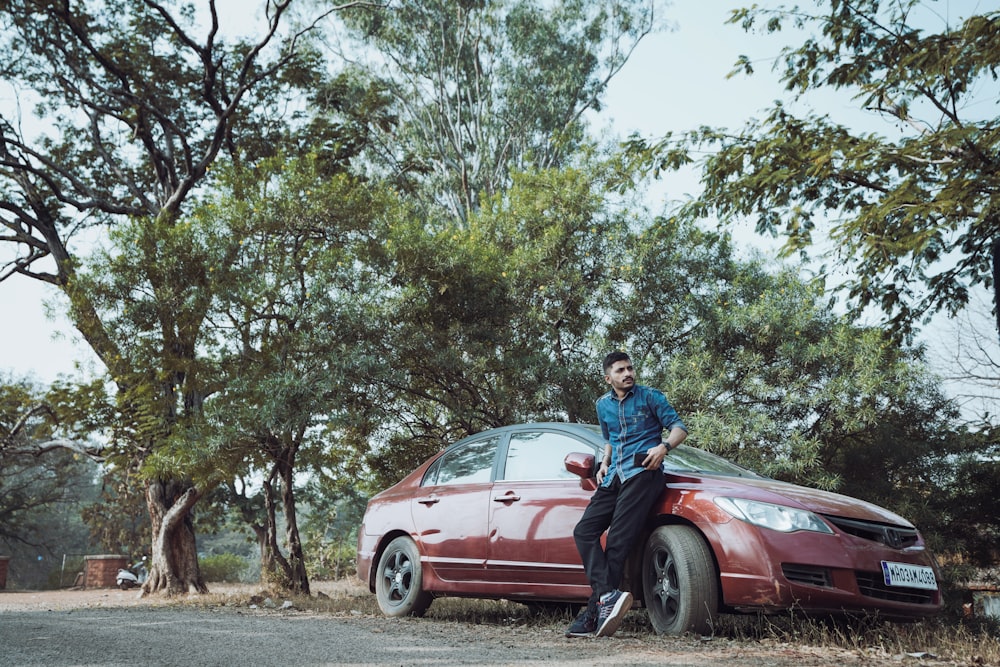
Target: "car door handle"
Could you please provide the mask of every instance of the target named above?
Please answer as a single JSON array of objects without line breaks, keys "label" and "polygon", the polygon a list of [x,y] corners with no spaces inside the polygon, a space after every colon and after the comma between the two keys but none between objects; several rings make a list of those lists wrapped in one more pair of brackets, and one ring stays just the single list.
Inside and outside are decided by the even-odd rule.
[{"label": "car door handle", "polygon": [[493,498],[494,502],[511,502],[520,500],[520,496],[515,494],[514,492],[509,492],[504,495],[496,496]]},{"label": "car door handle", "polygon": [[440,502],[440,498],[436,496],[431,496],[426,498],[418,499],[417,503],[418,502],[427,506],[429,506]]}]

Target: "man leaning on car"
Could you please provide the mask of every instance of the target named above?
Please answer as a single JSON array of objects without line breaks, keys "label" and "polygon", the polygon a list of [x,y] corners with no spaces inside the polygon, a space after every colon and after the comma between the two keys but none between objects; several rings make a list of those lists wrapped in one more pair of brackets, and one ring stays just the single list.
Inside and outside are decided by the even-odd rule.
[{"label": "man leaning on car", "polygon": [[[616,632],[623,617],[631,607],[632,597],[629,592],[618,590],[623,574],[625,561],[649,511],[664,489],[665,482],[662,462],[669,451],[679,445],[687,437],[687,429],[662,392],[656,389],[636,384],[633,365],[625,352],[614,352],[606,356],[603,363],[604,377],[612,389],[596,401],[597,415],[606,445],[597,476],[598,487],[574,530],[574,539],[592,590],[590,601],[566,632],[566,637],[609,636]],[[606,548],[602,548],[600,537],[607,530]]]}]

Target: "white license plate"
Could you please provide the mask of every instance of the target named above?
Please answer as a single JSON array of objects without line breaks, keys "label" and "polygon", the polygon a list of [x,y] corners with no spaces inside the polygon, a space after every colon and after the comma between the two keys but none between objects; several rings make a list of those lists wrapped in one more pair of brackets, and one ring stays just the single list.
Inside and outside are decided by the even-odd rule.
[{"label": "white license plate", "polygon": [[884,578],[884,582],[888,586],[913,588],[931,590],[937,590],[938,587],[933,569],[929,567],[895,562],[881,561]]}]

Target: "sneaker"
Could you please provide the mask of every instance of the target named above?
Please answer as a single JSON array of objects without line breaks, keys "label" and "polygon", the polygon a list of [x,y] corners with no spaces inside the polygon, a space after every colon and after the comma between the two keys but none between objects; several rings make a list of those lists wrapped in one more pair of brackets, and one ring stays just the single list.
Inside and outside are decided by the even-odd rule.
[{"label": "sneaker", "polygon": [[598,605],[598,629],[595,636],[602,637],[608,637],[613,635],[617,630],[624,616],[631,608],[632,594],[616,590],[602,597]]},{"label": "sneaker", "polygon": [[565,632],[565,637],[589,637],[593,635],[597,628],[597,621],[598,617],[596,609],[588,605],[582,609],[575,620]]}]

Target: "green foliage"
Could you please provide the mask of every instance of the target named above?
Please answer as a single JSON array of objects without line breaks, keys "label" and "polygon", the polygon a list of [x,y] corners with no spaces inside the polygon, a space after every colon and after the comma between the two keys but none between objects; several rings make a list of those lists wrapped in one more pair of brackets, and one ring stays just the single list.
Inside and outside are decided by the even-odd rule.
[{"label": "green foliage", "polygon": [[600,163],[584,169],[551,170],[515,175],[512,187],[463,224],[402,208],[388,223],[385,245],[374,258],[386,297],[372,312],[374,327],[365,338],[373,347],[370,357],[381,360],[365,393],[387,413],[378,436],[389,445],[374,452],[368,461],[381,483],[389,482],[452,439],[487,428],[526,419],[567,419],[574,421],[591,419],[594,381],[590,341],[607,307],[602,302],[602,286],[609,276],[602,253],[627,231],[628,217],[608,206],[606,176]]},{"label": "green foliage", "polygon": [[[848,276],[843,288],[856,314],[871,306],[882,309],[895,333],[908,334],[934,312],[956,313],[967,304],[970,290],[977,286],[993,287],[1000,219],[996,211],[998,118],[983,104],[996,98],[995,75],[1000,58],[996,11],[946,23],[925,1],[864,1],[821,3],[814,15],[796,9],[754,7],[736,12],[731,20],[749,31],[763,26],[774,36],[784,27],[801,28],[802,43],[784,48],[775,67],[791,96],[808,103],[812,93],[829,90],[856,101],[858,108],[886,123],[842,123],[831,115],[797,114],[781,101],[762,119],[752,120],[739,132],[705,129],[667,138],[652,147],[638,140],[631,145],[656,169],[673,169],[709,147],[714,150],[701,162],[704,191],[697,214],[718,216],[723,221],[750,219],[760,233],[785,235],[787,253],[810,252],[815,248],[829,260],[828,272]],[[737,68],[749,73],[753,69],[744,59]]]},{"label": "green foliage", "polygon": [[356,571],[357,532],[362,521],[366,505],[367,496],[363,494],[356,481],[326,472],[314,476],[302,495],[309,499],[303,521],[303,540],[304,550],[307,555],[307,566],[313,578],[334,580],[353,575]]},{"label": "green foliage", "polygon": [[356,524],[350,533],[330,539],[307,530],[304,535],[304,541],[305,551],[308,556],[306,562],[309,571],[314,579],[323,580],[336,580],[356,575],[357,569],[357,535],[358,525]]},{"label": "green foliage", "polygon": [[271,466],[276,455],[269,443],[292,443],[301,454],[311,453],[315,464],[325,459],[319,430],[331,424],[355,401],[357,359],[353,348],[371,296],[366,287],[368,270],[357,259],[371,241],[372,217],[389,204],[379,189],[343,174],[326,176],[323,161],[312,155],[299,159],[270,161],[251,173],[232,172],[226,175],[230,190],[242,194],[210,204],[198,217],[212,227],[213,281],[217,295],[209,314],[213,324],[207,335],[214,343],[215,393],[206,406],[211,431],[205,434],[216,468],[220,459],[232,461],[237,471]]},{"label": "green foliage", "polygon": [[97,467],[88,457],[72,449],[74,443],[65,437],[69,430],[63,427],[57,418],[64,413],[56,400],[46,400],[58,392],[47,395],[28,382],[5,379],[0,383],[0,553],[11,557],[9,578],[11,587],[42,587],[53,563],[64,554],[83,554],[88,546],[88,533],[80,517],[80,511],[95,500]]},{"label": "green foliage", "polygon": [[[711,215],[754,218],[762,231],[783,231],[790,252],[808,248],[832,211],[843,262],[861,270],[851,289],[856,307],[876,302],[906,331],[916,310],[960,305],[965,289],[989,280],[983,246],[994,233],[989,170],[972,156],[994,154],[989,122],[961,125],[948,113],[938,131],[893,141],[875,134],[855,135],[826,117],[795,118],[784,106],[735,137],[708,128],[649,146],[636,140],[631,160],[602,154],[591,146],[581,113],[598,109],[608,80],[652,25],[651,5],[641,2],[405,2],[343,16],[357,38],[377,47],[395,72],[348,67],[328,81],[320,73],[320,53],[312,48],[276,51],[278,60],[227,68],[234,57],[252,57],[245,44],[229,44],[213,59],[183,58],[190,44],[140,3],[114,2],[134,34],[109,30],[110,15],[88,24],[98,40],[91,51],[70,39],[64,16],[16,16],[17,2],[1,12],[15,30],[4,37],[32,54],[24,63],[8,63],[12,77],[42,85],[63,81],[54,77],[59,57],[88,53],[86,62],[69,61],[79,80],[102,86],[116,69],[136,90],[87,109],[109,111],[116,138],[90,137],[71,114],[55,122],[49,164],[65,166],[52,175],[27,161],[23,145],[7,142],[13,172],[23,178],[0,177],[0,188],[32,216],[5,222],[26,249],[25,234],[34,233],[39,254],[21,258],[20,271],[49,253],[58,258],[57,276],[51,278],[71,296],[73,320],[106,364],[115,387],[53,387],[50,402],[62,425],[38,418],[33,427],[38,437],[99,431],[114,472],[105,488],[109,503],[87,513],[101,545],[132,544],[144,528],[110,499],[130,505],[139,489],[135,475],[193,483],[254,528],[267,578],[305,582],[305,561],[321,576],[344,573],[367,493],[391,484],[431,453],[469,432],[529,419],[593,421],[593,400],[604,388],[597,365],[607,350],[625,348],[640,365],[641,381],[664,389],[691,428],[691,441],[780,478],[866,496],[953,537],[949,524],[984,537],[961,548],[984,555],[992,548],[995,527],[952,506],[969,488],[978,512],[988,512],[993,469],[976,465],[983,441],[968,442],[954,432],[954,408],[922,365],[920,352],[838,313],[822,281],[799,278],[798,269],[737,258],[731,237],[696,222]],[[900,119],[917,107],[909,96],[923,84],[933,94],[965,99],[957,74],[979,77],[978,65],[928,55],[909,64],[914,73],[881,56],[932,43],[915,33],[881,34],[835,1],[824,36],[786,54],[786,81],[795,89],[858,85],[873,107]],[[653,216],[630,201],[646,169],[677,168],[692,161],[692,148],[715,145],[719,149],[704,164],[706,196],[664,217]],[[64,245],[77,224],[114,222],[98,251],[84,260]],[[971,21],[938,44],[985,47],[991,28]],[[207,579],[235,576],[236,555],[202,558]],[[284,117],[276,107],[308,87],[310,119]],[[218,117],[222,89],[256,98]],[[965,256],[949,273],[929,269],[954,251]],[[73,91],[53,95],[40,112],[63,108]],[[824,43],[859,56],[842,62]],[[763,10],[738,14],[752,26]],[[930,292],[917,297],[913,281],[924,281]],[[46,36],[37,17],[57,22]],[[938,80],[915,71],[918,63],[937,73]],[[299,537],[297,503],[306,508]],[[203,71],[206,62],[220,63],[215,73]]]},{"label": "green foliage", "polygon": [[942,538],[938,548],[962,557],[962,562],[978,567],[991,567],[996,563],[1000,538],[1000,515],[996,490],[1000,481],[1000,464],[998,458],[1000,446],[996,428],[961,436],[962,452],[937,470],[938,485],[927,492],[925,523],[936,528],[935,533]]},{"label": "green foliage", "polygon": [[821,281],[805,282],[792,267],[770,269],[761,259],[737,260],[729,235],[705,231],[682,216],[657,219],[630,236],[624,256],[632,262],[618,267],[614,316],[609,329],[609,347],[629,350],[640,369],[640,381],[663,388],[691,429],[691,442],[774,477],[854,494],[903,510],[921,502],[922,484],[932,484],[942,458],[955,451],[957,443],[946,438],[957,413],[921,362],[919,350],[904,349],[876,329],[857,327],[850,318],[838,314]]},{"label": "green foliage", "polygon": [[[323,66],[316,51],[305,46],[310,26],[282,38],[283,17],[291,2],[271,7],[258,41],[229,41],[219,33],[215,2],[201,14],[192,6],[115,0],[92,7],[15,0],[0,6],[2,68],[10,85],[34,104],[31,122],[22,122],[20,104],[0,110],[0,197],[5,203],[3,244],[9,248],[0,279],[16,274],[48,282],[62,290],[70,301],[69,318],[106,367],[116,390],[108,460],[121,470],[143,475],[157,489],[192,490],[192,494],[147,495],[160,514],[179,498],[193,501],[234,472],[230,459],[220,468],[208,447],[203,405],[214,389],[213,345],[204,325],[216,295],[212,272],[226,260],[213,253],[209,226],[190,212],[213,182],[208,171],[221,161],[250,166],[285,147],[332,139],[326,130],[307,138],[298,135],[294,98],[322,78]],[[159,562],[178,569],[158,580],[201,586],[199,580],[183,581],[196,571],[193,534],[182,530],[152,541],[164,550]]]},{"label": "green foliage", "polygon": [[373,161],[388,173],[399,190],[428,204],[443,206],[449,216],[465,221],[492,197],[502,195],[511,184],[512,173],[569,165],[586,142],[583,114],[589,110],[600,110],[607,83],[622,68],[637,43],[655,27],[653,3],[642,0],[616,0],[612,2],[582,2],[574,0],[552,2],[491,0],[474,4],[444,0],[409,0],[340,15],[350,32],[361,43],[357,52],[373,47],[366,69],[374,90],[387,94],[392,123],[371,125],[376,153]]},{"label": "green foliage", "polygon": [[152,540],[152,533],[142,485],[135,475],[113,468],[105,471],[101,479],[100,492],[97,501],[82,510],[81,517],[90,530],[90,543],[105,553],[129,555],[147,553]]},{"label": "green foliage", "polygon": [[[974,286],[994,287],[1000,225],[994,206],[997,119],[977,101],[993,98],[997,49],[995,11],[946,25],[922,1],[886,2],[819,3],[817,12],[756,7],[734,12],[732,22],[776,36],[784,27],[801,31],[802,44],[784,49],[776,67],[795,103],[781,103],[737,132],[708,128],[668,135],[654,144],[635,138],[628,143],[628,168],[658,172],[679,169],[712,149],[701,162],[703,194],[677,210],[674,225],[714,217],[726,223],[750,219],[761,234],[783,234],[786,255],[818,253],[829,261],[814,284],[802,283],[793,276],[715,260],[714,272],[692,272],[691,260],[678,252],[660,260],[688,270],[648,279],[635,292],[651,305],[623,323],[623,343],[649,354],[654,376],[691,415],[692,440],[778,477],[836,489],[893,508],[922,527],[937,548],[984,563],[995,548],[996,531],[983,490],[995,481],[991,440],[963,431],[956,404],[944,396],[937,380],[923,365],[921,350],[900,344],[936,311],[959,312]],[[883,125],[844,124],[832,116],[793,111],[822,89],[852,95],[860,108],[891,123]],[[836,317],[837,303],[826,295],[823,278],[845,276],[848,317]],[[648,341],[637,329],[654,311],[672,312],[670,323]],[[856,326],[856,317],[875,306],[885,314],[888,332]],[[688,296],[664,288],[699,275]],[[671,240],[654,228],[650,255]],[[752,74],[753,65],[744,57],[734,70]],[[699,302],[685,308],[680,298]]]},{"label": "green foliage", "polygon": [[[293,586],[306,586],[296,510],[297,475],[328,469],[348,471],[360,463],[357,449],[327,446],[350,432],[352,406],[357,400],[357,360],[352,349],[370,295],[363,278],[367,270],[358,259],[371,243],[372,218],[393,201],[379,187],[334,169],[316,153],[300,157],[263,161],[253,170],[233,166],[218,176],[231,195],[210,202],[196,213],[190,227],[202,230],[214,298],[206,308],[205,359],[211,359],[213,393],[204,401],[204,420],[178,432],[186,437],[174,440],[203,442],[196,468],[199,475],[215,475],[221,480],[260,478],[263,486],[255,498],[228,485],[227,500],[258,533],[266,576]],[[286,534],[281,546],[277,537],[279,512]]]},{"label": "green foliage", "polygon": [[245,558],[234,554],[223,553],[206,556],[199,559],[199,567],[203,576],[207,582],[239,582],[246,581],[245,573],[250,565]]}]

